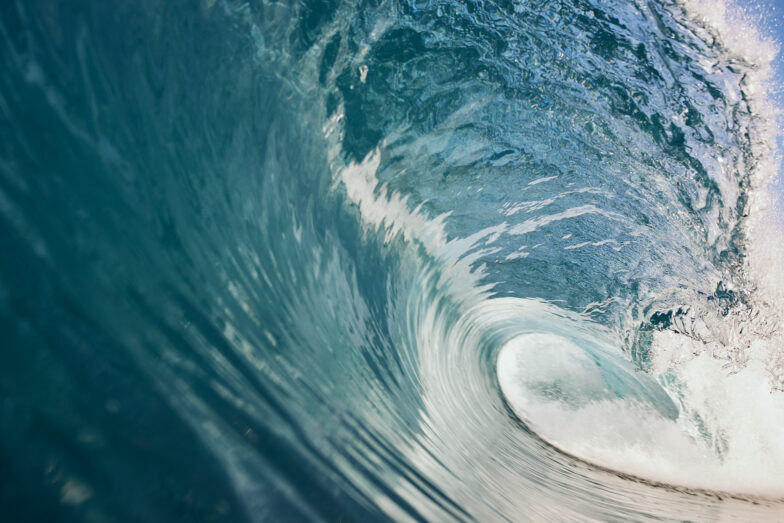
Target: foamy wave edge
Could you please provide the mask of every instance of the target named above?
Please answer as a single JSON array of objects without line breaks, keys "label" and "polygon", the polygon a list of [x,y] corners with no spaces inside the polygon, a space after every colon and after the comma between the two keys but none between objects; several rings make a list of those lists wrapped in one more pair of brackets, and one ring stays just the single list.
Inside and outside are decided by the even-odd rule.
[{"label": "foamy wave edge", "polygon": [[761,26],[761,12],[729,0],[678,0],[686,15],[710,34],[727,57],[748,64],[744,69],[745,78],[741,86],[754,118],[750,127],[750,144],[752,156],[749,175],[750,188],[744,217],[741,221],[741,229],[745,238],[742,283],[749,288],[752,304],[771,324],[771,337],[766,357],[772,388],[784,392],[784,296],[784,211],[777,206],[774,188],[781,174],[782,151],[777,147],[784,119],[784,111],[771,94],[782,87],[776,84],[775,63],[780,54],[782,43],[763,33]]}]

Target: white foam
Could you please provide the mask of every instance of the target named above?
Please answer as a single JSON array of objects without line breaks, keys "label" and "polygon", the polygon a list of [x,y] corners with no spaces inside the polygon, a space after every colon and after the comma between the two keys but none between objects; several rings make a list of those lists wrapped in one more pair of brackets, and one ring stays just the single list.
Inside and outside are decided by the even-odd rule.
[{"label": "white foam", "polygon": [[[677,419],[671,418],[648,402],[645,395],[621,397],[607,379],[603,378],[600,366],[577,344],[560,336],[536,333],[515,338],[503,347],[497,361],[497,372],[500,386],[512,410],[542,438],[564,451],[586,461],[621,472],[659,482],[696,488],[777,497],[784,495],[784,418],[784,396],[770,402],[769,391],[760,378],[765,369],[752,365],[746,374],[727,378],[719,362],[706,354],[681,367],[679,378],[685,384],[690,403]],[[729,446],[716,445],[714,439],[699,432],[692,416],[698,410],[717,440],[730,442]],[[763,409],[749,409],[747,400],[762,402]]]}]

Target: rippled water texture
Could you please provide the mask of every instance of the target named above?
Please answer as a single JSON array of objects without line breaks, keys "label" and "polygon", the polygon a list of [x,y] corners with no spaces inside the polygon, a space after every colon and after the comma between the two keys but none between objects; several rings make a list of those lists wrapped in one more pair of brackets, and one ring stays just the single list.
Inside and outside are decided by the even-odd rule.
[{"label": "rippled water texture", "polygon": [[784,514],[784,367],[779,310],[769,285],[754,277],[750,245],[765,232],[749,226],[763,182],[770,122],[759,77],[766,64],[740,53],[693,9],[668,0],[440,1],[181,2],[8,0],[0,9],[0,519],[97,521],[466,520],[774,519]]}]

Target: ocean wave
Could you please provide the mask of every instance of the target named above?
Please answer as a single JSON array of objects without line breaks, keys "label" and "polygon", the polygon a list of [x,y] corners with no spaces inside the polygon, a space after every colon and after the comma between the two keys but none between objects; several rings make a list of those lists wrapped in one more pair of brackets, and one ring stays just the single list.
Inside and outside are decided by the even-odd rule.
[{"label": "ocean wave", "polygon": [[769,95],[776,49],[735,6],[694,1],[616,2],[309,2],[299,5],[212,0],[185,6],[157,2],[66,5],[38,0],[0,6],[0,152],[0,317],[6,340],[3,349],[0,458],[13,481],[0,488],[4,511],[11,519],[274,520],[543,520],[773,517],[782,510],[784,468],[781,233],[772,223],[771,182],[777,175],[777,110]]}]

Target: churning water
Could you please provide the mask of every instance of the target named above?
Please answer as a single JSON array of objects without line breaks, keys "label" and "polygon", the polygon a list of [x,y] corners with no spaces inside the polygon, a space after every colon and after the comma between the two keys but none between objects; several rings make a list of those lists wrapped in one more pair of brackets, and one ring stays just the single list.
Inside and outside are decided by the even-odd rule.
[{"label": "churning water", "polygon": [[0,519],[89,521],[462,520],[776,519],[784,516],[784,377],[782,236],[768,201],[768,185],[775,175],[776,108],[768,99],[775,51],[744,14],[716,2],[645,0],[458,1],[454,0],[146,1],[6,0],[0,11]]}]

